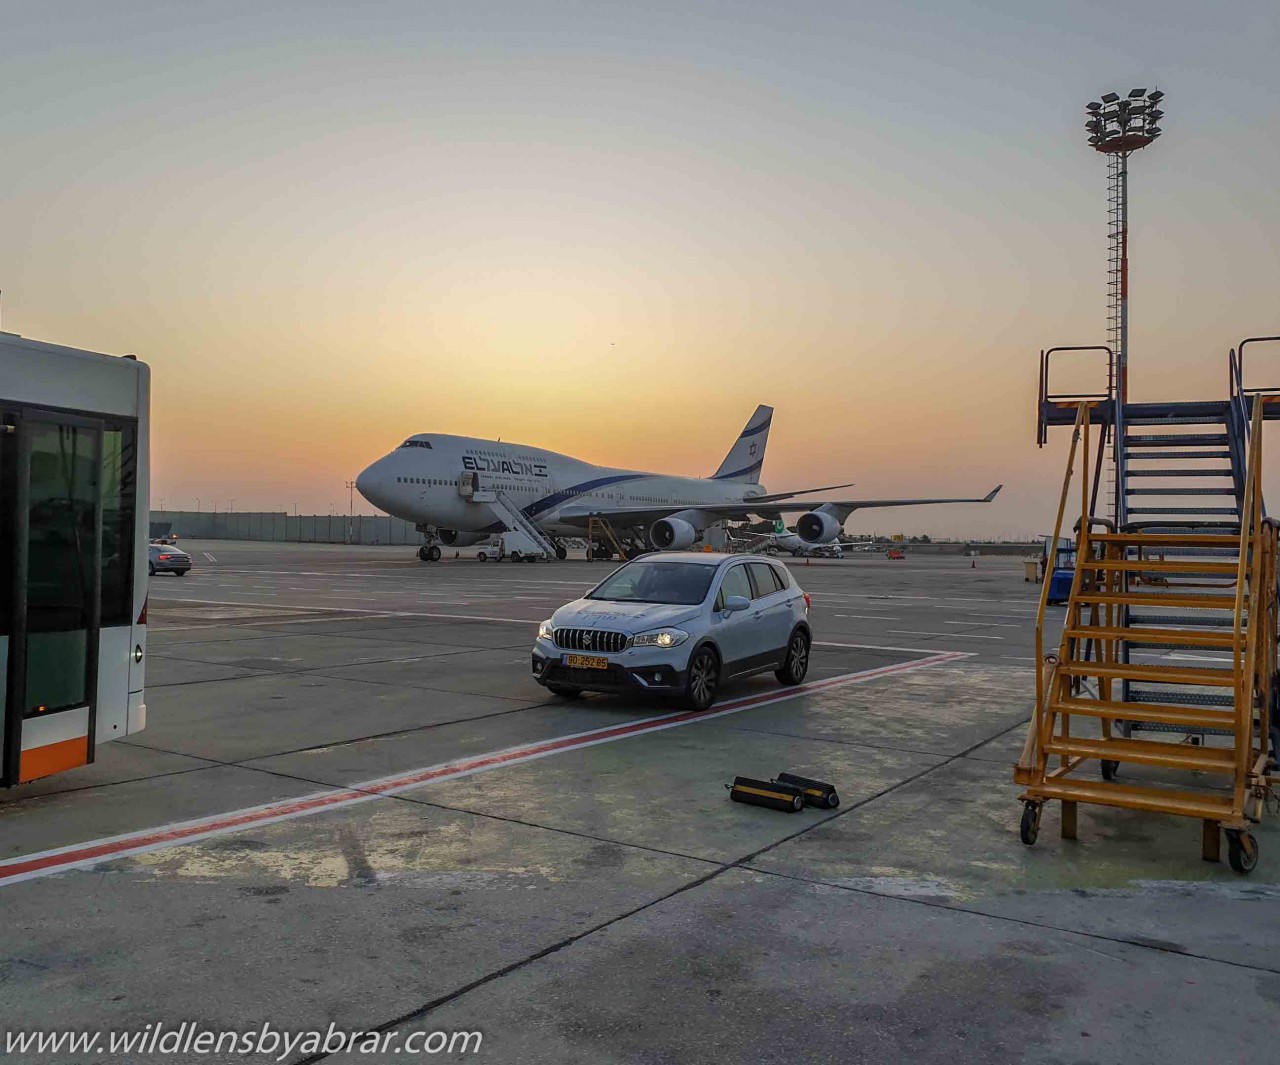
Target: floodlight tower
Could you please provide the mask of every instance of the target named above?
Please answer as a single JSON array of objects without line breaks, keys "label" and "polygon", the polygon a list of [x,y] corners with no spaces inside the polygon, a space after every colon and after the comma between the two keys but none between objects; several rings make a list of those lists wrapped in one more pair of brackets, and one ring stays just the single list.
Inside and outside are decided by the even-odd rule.
[{"label": "floodlight tower", "polygon": [[1108,209],[1109,231],[1108,292],[1108,322],[1109,344],[1115,354],[1115,378],[1110,384],[1117,403],[1127,402],[1128,317],[1128,207],[1127,184],[1129,154],[1150,145],[1162,132],[1158,124],[1165,113],[1158,108],[1164,93],[1135,87],[1124,99],[1112,91],[1087,105],[1089,144],[1108,157]]}]

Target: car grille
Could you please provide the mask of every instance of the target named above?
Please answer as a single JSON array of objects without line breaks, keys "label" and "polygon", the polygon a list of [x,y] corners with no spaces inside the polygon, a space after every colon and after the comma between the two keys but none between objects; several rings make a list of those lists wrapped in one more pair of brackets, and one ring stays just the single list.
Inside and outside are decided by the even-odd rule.
[{"label": "car grille", "polygon": [[575,628],[564,628],[555,630],[555,642],[557,646],[568,650],[603,653],[618,653],[625,649],[629,639],[627,634],[620,632]]}]

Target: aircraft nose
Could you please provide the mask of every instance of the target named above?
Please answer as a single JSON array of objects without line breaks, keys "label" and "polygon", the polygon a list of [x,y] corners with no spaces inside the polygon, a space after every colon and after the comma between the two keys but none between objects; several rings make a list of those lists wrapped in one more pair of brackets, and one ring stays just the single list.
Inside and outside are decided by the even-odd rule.
[{"label": "aircraft nose", "polygon": [[385,510],[385,476],[380,473],[379,468],[384,460],[378,460],[362,471],[356,478],[356,488],[363,498],[376,507]]}]

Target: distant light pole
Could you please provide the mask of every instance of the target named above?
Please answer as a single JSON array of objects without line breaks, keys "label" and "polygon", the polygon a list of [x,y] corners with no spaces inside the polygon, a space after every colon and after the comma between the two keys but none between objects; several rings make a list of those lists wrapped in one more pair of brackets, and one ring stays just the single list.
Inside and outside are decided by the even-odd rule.
[{"label": "distant light pole", "polygon": [[197,507],[197,513],[201,512],[201,501],[200,497],[196,497]]},{"label": "distant light pole", "polygon": [[354,492],[356,485],[355,480],[349,480],[344,483],[349,491],[349,507],[346,539],[348,544],[352,543],[353,528]]},{"label": "distant light pole", "polygon": [[228,502],[228,512],[234,512],[234,505],[235,499],[231,498]]},{"label": "distant light pole", "polygon": [[1122,405],[1127,401],[1128,318],[1128,206],[1127,183],[1129,154],[1153,143],[1162,133],[1158,124],[1165,114],[1158,106],[1164,95],[1159,89],[1149,92],[1144,88],[1134,88],[1123,99],[1112,91],[1087,105],[1089,144],[1097,151],[1109,157],[1108,213],[1109,219],[1108,317],[1109,339],[1116,358],[1116,379],[1113,384],[1117,402]]}]

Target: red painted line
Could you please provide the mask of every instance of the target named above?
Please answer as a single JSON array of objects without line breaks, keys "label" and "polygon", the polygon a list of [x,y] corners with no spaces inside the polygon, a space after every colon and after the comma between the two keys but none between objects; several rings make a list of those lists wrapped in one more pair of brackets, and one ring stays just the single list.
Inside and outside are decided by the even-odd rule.
[{"label": "red painted line", "polygon": [[88,868],[103,861],[191,842],[253,826],[259,826],[365,802],[427,784],[471,775],[546,757],[554,754],[711,719],[829,689],[865,682],[970,656],[963,652],[947,652],[924,658],[816,681],[796,688],[757,694],[719,704],[704,711],[682,711],[510,748],[283,801],[70,846],[0,861],[0,887],[76,868]]}]

